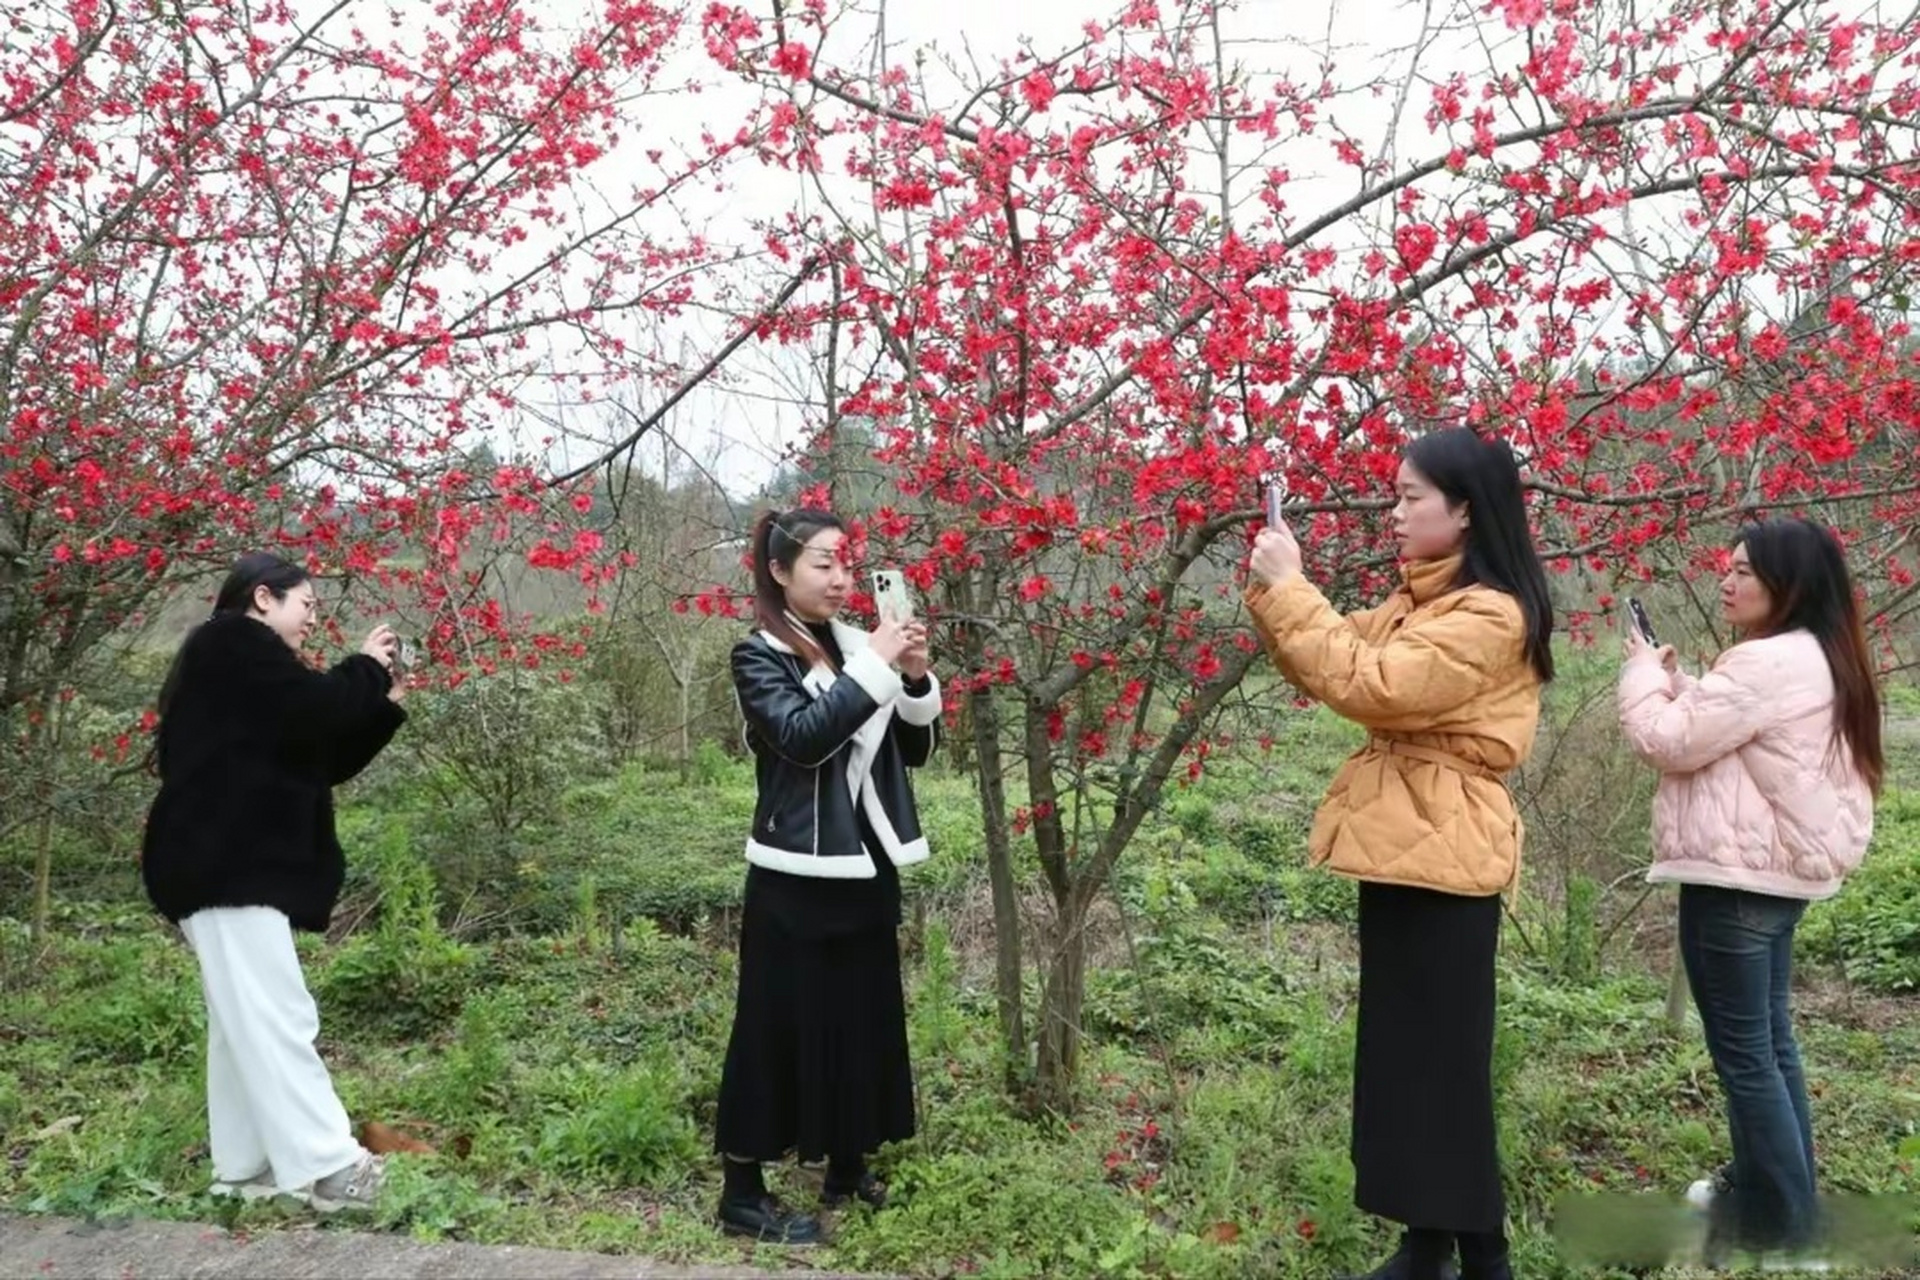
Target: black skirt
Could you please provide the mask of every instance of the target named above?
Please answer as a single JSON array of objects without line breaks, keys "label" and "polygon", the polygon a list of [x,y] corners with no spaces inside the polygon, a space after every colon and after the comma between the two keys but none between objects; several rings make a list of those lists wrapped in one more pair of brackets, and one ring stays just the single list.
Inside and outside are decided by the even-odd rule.
[{"label": "black skirt", "polygon": [[914,1136],[915,1110],[897,934],[899,903],[898,876],[887,857],[876,857],[880,876],[866,881],[836,881],[793,876],[756,867],[750,871],[743,911],[737,1003],[718,1101],[716,1149],[736,1158],[774,1161],[793,1153],[806,1162],[868,1155],[884,1144]]},{"label": "black skirt", "polygon": [[1495,959],[1501,915],[1500,897],[1465,897],[1422,889],[1362,882],[1359,894],[1360,980],[1351,1149],[1356,1176],[1355,1203],[1361,1210],[1408,1226],[1464,1232],[1490,1232],[1503,1228],[1505,1213],[1491,1078],[1496,996]]}]

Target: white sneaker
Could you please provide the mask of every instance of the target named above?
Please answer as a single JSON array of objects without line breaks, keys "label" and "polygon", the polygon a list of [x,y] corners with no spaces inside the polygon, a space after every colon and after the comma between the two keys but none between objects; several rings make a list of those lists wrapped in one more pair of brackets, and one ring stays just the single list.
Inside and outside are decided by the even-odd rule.
[{"label": "white sneaker", "polygon": [[341,1210],[372,1210],[384,1183],[385,1166],[383,1157],[367,1154],[348,1167],[315,1181],[311,1189],[311,1206],[318,1212],[329,1213]]},{"label": "white sneaker", "polygon": [[249,1178],[238,1181],[215,1180],[208,1189],[208,1195],[221,1198],[237,1198],[248,1202],[273,1198],[283,1194],[305,1201],[307,1194],[304,1189],[282,1191],[277,1185],[271,1168],[266,1168]]},{"label": "white sneaker", "polygon": [[1723,1167],[1710,1177],[1697,1180],[1690,1185],[1685,1194],[1685,1202],[1700,1213],[1708,1211],[1716,1199],[1728,1193],[1732,1188],[1731,1165]]}]

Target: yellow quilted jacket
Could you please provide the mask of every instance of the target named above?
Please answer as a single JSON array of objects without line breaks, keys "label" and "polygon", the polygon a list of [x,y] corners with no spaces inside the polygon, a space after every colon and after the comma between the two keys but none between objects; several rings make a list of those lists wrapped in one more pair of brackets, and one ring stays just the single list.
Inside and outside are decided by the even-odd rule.
[{"label": "yellow quilted jacket", "polygon": [[1308,846],[1311,860],[1347,877],[1475,896],[1499,894],[1517,883],[1524,827],[1503,778],[1530,755],[1537,728],[1541,684],[1525,653],[1525,618],[1516,600],[1502,591],[1478,586],[1450,591],[1459,558],[1408,563],[1402,585],[1377,608],[1342,617],[1313,585],[1297,575],[1278,587],[1250,586],[1243,597],[1274,665],[1297,687],[1372,732],[1368,742],[1342,765],[1316,815]]}]

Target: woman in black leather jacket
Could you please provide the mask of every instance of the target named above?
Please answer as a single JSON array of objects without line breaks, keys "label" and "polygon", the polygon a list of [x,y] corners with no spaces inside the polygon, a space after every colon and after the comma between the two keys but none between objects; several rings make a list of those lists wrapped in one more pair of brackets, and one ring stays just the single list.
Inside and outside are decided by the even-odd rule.
[{"label": "woman in black leather jacket", "polygon": [[783,1207],[765,1188],[760,1164],[794,1153],[804,1162],[828,1161],[824,1203],[829,1209],[854,1198],[880,1208],[886,1191],[866,1167],[866,1154],[914,1133],[914,1103],[896,929],[901,918],[899,868],[927,858],[907,769],[927,764],[936,747],[942,699],[929,669],[925,628],[919,622],[884,621],[870,634],[836,620],[853,584],[841,521],[826,511],[804,509],[763,516],[752,537],[757,629],[732,650],[732,672],[757,775],[757,804],[749,838],[736,1011],[720,1089],[716,1139],[726,1178],[718,1216],[724,1230],[772,1242],[804,1244],[822,1239],[818,1218]]}]

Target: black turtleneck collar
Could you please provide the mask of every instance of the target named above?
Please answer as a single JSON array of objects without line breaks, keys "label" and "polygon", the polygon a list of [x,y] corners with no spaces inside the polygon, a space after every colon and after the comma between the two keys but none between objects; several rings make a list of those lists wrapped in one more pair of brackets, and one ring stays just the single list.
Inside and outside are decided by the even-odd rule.
[{"label": "black turtleneck collar", "polygon": [[805,625],[809,633],[831,659],[836,668],[842,663],[844,659],[830,622],[819,622],[808,620]]}]

